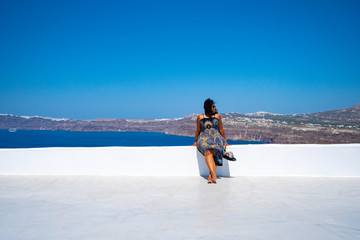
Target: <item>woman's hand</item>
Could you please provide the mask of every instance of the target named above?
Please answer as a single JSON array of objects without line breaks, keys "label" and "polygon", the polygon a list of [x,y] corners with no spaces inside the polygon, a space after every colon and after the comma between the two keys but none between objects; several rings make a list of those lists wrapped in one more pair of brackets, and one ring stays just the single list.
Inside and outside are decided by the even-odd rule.
[{"label": "woman's hand", "polygon": [[226,142],[225,146],[232,146]]},{"label": "woman's hand", "polygon": [[197,142],[195,141],[193,145],[189,145],[192,146],[196,146]]}]

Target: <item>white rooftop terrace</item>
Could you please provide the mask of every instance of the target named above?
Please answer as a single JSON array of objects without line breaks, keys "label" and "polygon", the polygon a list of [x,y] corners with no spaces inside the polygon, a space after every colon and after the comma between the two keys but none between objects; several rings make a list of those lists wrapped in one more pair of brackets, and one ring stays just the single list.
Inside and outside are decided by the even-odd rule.
[{"label": "white rooftop terrace", "polygon": [[360,143],[348,145],[288,145],[232,146],[228,149],[233,152],[239,161],[227,163],[217,171],[220,178],[217,184],[207,184],[205,179],[199,175],[206,175],[206,167],[203,163],[203,157],[192,147],[138,148],[55,148],[33,149],[0,149],[0,239],[360,239]]}]

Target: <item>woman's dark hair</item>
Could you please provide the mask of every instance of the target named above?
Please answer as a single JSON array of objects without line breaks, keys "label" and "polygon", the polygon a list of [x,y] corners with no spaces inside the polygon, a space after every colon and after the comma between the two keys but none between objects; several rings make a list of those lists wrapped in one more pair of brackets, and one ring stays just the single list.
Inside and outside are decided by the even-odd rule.
[{"label": "woman's dark hair", "polygon": [[[211,99],[209,98],[207,99],[206,99],[204,103],[204,107],[205,115],[209,116],[210,118],[213,114],[214,115],[213,111],[212,110],[212,105],[216,103]],[[215,111],[215,113],[216,115],[217,111]]]}]

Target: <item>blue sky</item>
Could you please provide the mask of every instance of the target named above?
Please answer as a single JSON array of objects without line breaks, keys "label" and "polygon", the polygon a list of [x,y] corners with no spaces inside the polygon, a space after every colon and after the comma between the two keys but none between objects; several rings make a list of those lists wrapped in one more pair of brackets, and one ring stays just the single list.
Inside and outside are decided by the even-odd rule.
[{"label": "blue sky", "polygon": [[244,113],[262,111],[287,114],[316,112],[350,107],[360,102],[360,1],[145,1],[0,1],[0,112],[19,115],[36,115],[82,119],[109,118],[173,118],[203,111],[203,101],[209,97],[215,100],[220,113],[231,112]]}]

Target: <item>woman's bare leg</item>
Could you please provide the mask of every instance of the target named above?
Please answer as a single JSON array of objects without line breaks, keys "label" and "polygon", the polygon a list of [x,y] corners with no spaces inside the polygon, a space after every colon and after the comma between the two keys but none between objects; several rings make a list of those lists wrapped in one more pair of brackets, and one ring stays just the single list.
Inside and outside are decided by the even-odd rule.
[{"label": "woman's bare leg", "polygon": [[209,169],[209,177],[208,182],[211,182],[216,181],[216,175],[215,171],[216,169],[216,165],[214,161],[212,148],[211,150],[206,150],[204,154],[205,156],[205,160],[207,165]]},{"label": "woman's bare leg", "polygon": [[[212,161],[212,162],[214,170],[215,171],[216,171],[217,165],[215,164],[215,160]],[[214,149],[211,149],[212,151],[211,150],[212,156],[214,156]],[[215,157],[213,157],[213,158],[214,158]]]},{"label": "woman's bare leg", "polygon": [[[212,161],[214,172],[216,172],[217,165],[215,164],[214,157],[214,149],[211,149],[211,152],[213,157],[213,161]],[[217,178],[216,174],[213,174],[212,179],[213,184],[215,182],[216,183]]]},{"label": "woman's bare leg", "polygon": [[[214,169],[214,173],[216,171],[217,165],[214,163],[216,162],[213,163]],[[216,182],[217,178],[216,174],[214,174],[214,176],[212,180],[214,181],[215,180]]]}]

